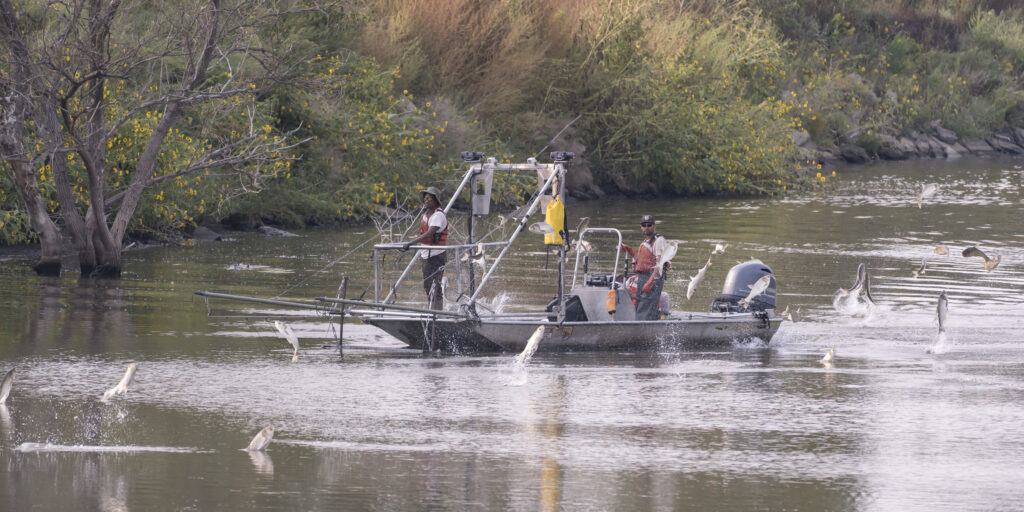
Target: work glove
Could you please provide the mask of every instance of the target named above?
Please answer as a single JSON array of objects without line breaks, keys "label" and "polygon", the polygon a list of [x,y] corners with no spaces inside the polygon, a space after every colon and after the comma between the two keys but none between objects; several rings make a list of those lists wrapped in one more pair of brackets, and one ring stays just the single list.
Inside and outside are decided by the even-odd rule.
[{"label": "work glove", "polygon": [[647,294],[651,292],[653,286],[654,280],[653,275],[644,285],[642,288],[643,293]]},{"label": "work glove", "polygon": [[407,242],[402,244],[402,249],[401,247],[402,252],[405,252],[409,250],[412,244],[412,242]]}]

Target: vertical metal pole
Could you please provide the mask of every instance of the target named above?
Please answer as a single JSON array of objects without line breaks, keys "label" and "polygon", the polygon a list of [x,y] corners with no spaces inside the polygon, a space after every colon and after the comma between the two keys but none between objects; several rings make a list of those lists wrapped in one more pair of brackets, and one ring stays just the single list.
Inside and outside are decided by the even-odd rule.
[{"label": "vertical metal pole", "polygon": [[[343,334],[345,315],[344,303],[342,306],[342,312],[339,323],[338,345],[339,356],[343,356]],[[347,299],[347,291],[348,277],[344,275],[341,286],[341,299]]]},{"label": "vertical metal pole", "polygon": [[380,274],[380,268],[378,256],[378,250],[375,248],[373,252],[374,270],[374,302],[379,302]]},{"label": "vertical metal pole", "polygon": [[[566,243],[568,239],[568,231],[565,220],[564,206],[563,208],[562,231],[562,243],[558,248],[559,259],[558,278],[558,297],[559,307],[558,322],[561,323],[565,320],[565,289],[564,291],[565,276]],[[564,166],[558,166],[558,190],[553,192],[557,198],[564,199],[564,188],[565,177]]]},{"label": "vertical metal pole", "polygon": [[[476,191],[477,175],[479,168],[470,171],[473,173],[469,181],[471,207],[467,220],[468,239],[467,244],[471,246],[474,242],[474,233],[473,229],[474,225],[473,197]],[[475,266],[471,263],[469,266],[469,287],[471,291],[475,289]],[[473,251],[470,247],[469,251]]]},{"label": "vertical metal pole", "polygon": [[430,342],[429,342],[431,353],[437,348],[436,343],[436,323],[437,319],[436,315],[433,316],[431,321],[430,336]]}]

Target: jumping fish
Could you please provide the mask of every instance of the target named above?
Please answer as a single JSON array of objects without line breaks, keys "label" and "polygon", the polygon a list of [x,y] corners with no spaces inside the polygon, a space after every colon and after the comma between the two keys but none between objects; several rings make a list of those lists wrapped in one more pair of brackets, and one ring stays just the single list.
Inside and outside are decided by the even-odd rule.
[{"label": "jumping fish", "polygon": [[576,229],[576,236],[579,237],[582,232],[589,228],[589,217],[582,217],[579,222]]},{"label": "jumping fish", "polygon": [[749,307],[752,300],[766,291],[770,283],[771,278],[771,274],[766,274],[759,279],[751,286],[751,290],[747,297],[746,297],[738,302],[744,307]]},{"label": "jumping fish", "polygon": [[718,255],[723,254],[725,249],[729,246],[729,244],[725,244],[717,243],[714,249],[711,254],[714,255]]},{"label": "jumping fish", "polygon": [[945,332],[945,325],[948,312],[948,300],[944,289],[940,294],[938,298],[936,311],[938,324],[938,332],[941,333]]},{"label": "jumping fish", "polygon": [[443,276],[441,280],[441,290],[442,294],[446,301],[447,300],[448,300],[447,292],[449,281],[447,276]]},{"label": "jumping fish", "polygon": [[785,309],[780,313],[777,316],[791,322],[795,321],[793,319],[792,313],[790,313],[790,307],[788,304]]},{"label": "jumping fish", "polygon": [[824,355],[820,361],[820,362],[824,364],[828,364],[832,362],[834,358],[835,352],[835,348],[833,347]]},{"label": "jumping fish", "polygon": [[592,244],[588,241],[578,239],[573,241],[572,247],[569,252],[580,251],[581,249],[584,254],[588,254],[592,252],[593,248]]},{"label": "jumping fish", "polygon": [[933,252],[937,255],[944,255],[949,256],[949,252],[948,247],[947,247],[943,245],[939,245],[934,248]]},{"label": "jumping fish", "polygon": [[271,425],[264,428],[255,436],[247,447],[247,451],[262,451],[271,443],[274,433],[274,426]]},{"label": "jumping fish", "polygon": [[14,367],[11,370],[7,372],[0,384],[0,406],[4,405],[10,394],[13,384],[14,379],[16,372]]},{"label": "jumping fish", "polygon": [[132,382],[137,369],[137,363],[131,363],[128,367],[120,382],[115,386],[104,393],[102,399],[103,403],[107,401],[116,394],[123,394],[127,392],[127,388]]},{"label": "jumping fish", "polygon": [[554,232],[553,227],[549,224],[543,221],[542,221],[531,224],[528,228],[530,232],[537,234],[549,234]]},{"label": "jumping fish", "polygon": [[705,276],[708,269],[711,265],[711,261],[710,256],[705,265],[698,272],[695,276],[691,277],[690,283],[688,284],[686,297],[689,301],[691,299],[694,293],[697,286],[701,283]]},{"label": "jumping fish", "polygon": [[863,291],[869,303],[873,305],[876,304],[871,293],[870,286],[870,279],[864,263],[860,263],[858,266],[856,278],[854,283],[848,291],[840,288],[840,292],[844,295],[853,294],[855,298]]},{"label": "jumping fish", "polygon": [[527,342],[523,351],[515,357],[517,364],[522,365],[531,358],[537,349],[544,332],[544,326],[540,325],[535,330]]},{"label": "jumping fish", "polygon": [[934,184],[921,184],[922,189],[916,201],[919,208],[922,208],[923,200],[930,197],[934,196],[937,191],[937,186]]},{"label": "jumping fish", "polygon": [[922,258],[921,264],[919,268],[915,270],[912,271],[914,278],[918,277],[926,272],[926,258]]},{"label": "jumping fish", "polygon": [[996,268],[1000,262],[1001,256],[997,255],[991,258],[984,253],[976,246],[972,246],[962,250],[962,257],[979,257],[983,259],[983,267],[990,272]]},{"label": "jumping fish", "polygon": [[678,249],[679,241],[676,240],[666,241],[666,248],[663,253],[661,258],[659,261],[658,268],[664,268],[665,263],[669,262],[675,255]]},{"label": "jumping fish", "polygon": [[486,272],[485,247],[481,241],[477,246],[477,252],[467,252],[462,256],[461,261],[465,262],[469,261],[480,266],[482,272]]},{"label": "jumping fish", "polygon": [[291,327],[287,324],[279,321],[274,321],[274,326],[286,339],[292,346],[294,350],[293,353],[293,361],[296,361],[298,357],[299,343],[298,339]]}]

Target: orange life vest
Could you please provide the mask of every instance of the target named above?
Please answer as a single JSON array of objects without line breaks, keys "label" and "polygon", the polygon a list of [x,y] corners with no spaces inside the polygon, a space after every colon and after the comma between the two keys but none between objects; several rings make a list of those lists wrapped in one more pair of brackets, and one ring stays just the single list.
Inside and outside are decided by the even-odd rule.
[{"label": "orange life vest", "polygon": [[[434,233],[432,241],[425,242],[426,245],[437,245],[441,246],[446,245],[449,229],[447,221],[443,230],[439,230]],[[432,213],[425,213],[421,218],[419,233],[421,235],[425,233],[429,230],[429,219]]]},{"label": "orange life vest", "polygon": [[654,252],[653,245],[653,241],[662,235],[656,233],[651,239],[645,239],[641,244],[637,251],[636,262],[635,260],[634,270],[639,273],[651,273],[657,265],[657,259]]}]

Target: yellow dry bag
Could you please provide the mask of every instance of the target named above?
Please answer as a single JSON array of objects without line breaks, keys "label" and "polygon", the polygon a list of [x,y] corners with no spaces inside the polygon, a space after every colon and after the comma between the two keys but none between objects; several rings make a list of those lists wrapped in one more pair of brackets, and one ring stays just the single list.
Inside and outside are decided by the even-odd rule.
[{"label": "yellow dry bag", "polygon": [[553,233],[545,234],[545,244],[550,245],[561,245],[563,241],[561,233],[564,229],[564,205],[559,201],[559,196],[555,196],[553,200],[548,203],[545,220],[547,224],[551,225],[553,229]]}]

